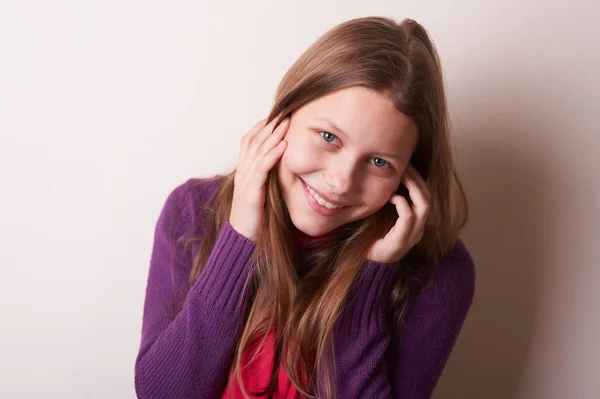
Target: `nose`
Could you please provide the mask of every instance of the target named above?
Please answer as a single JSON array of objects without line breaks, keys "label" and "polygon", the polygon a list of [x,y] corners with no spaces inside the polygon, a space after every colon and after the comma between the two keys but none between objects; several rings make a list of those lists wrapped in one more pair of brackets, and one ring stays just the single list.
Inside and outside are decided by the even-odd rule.
[{"label": "nose", "polygon": [[356,162],[340,156],[339,156],[330,162],[324,173],[324,179],[331,193],[336,195],[341,196],[349,192],[352,186],[354,171]]}]

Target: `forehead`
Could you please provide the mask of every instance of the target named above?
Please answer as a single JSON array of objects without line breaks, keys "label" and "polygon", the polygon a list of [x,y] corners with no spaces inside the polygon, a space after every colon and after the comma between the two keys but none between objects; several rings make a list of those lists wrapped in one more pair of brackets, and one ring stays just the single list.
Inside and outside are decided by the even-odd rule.
[{"label": "forehead", "polygon": [[[338,127],[346,137],[346,141],[366,147],[377,147],[368,149],[379,151],[394,151],[400,155],[410,155],[416,143],[417,134],[416,127],[411,119],[396,109],[386,96],[364,87],[355,86],[342,89],[318,98],[296,111],[295,117],[314,128]],[[404,154],[398,153],[404,149]]]}]

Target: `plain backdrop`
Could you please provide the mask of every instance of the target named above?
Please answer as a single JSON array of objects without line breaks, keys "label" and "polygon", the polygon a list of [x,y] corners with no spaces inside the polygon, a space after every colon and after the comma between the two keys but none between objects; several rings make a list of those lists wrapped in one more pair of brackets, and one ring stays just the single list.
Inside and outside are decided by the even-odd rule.
[{"label": "plain backdrop", "polygon": [[433,398],[443,399],[592,399],[600,397],[599,254],[600,86],[599,5],[594,1],[379,1],[146,1],[136,0],[80,1],[0,0],[0,263],[2,274],[0,285],[0,398],[134,398],[134,363],[139,347],[144,296],[155,223],[169,191],[189,178],[229,172],[236,164],[240,138],[259,120],[268,115],[277,84],[289,66],[316,38],[346,19],[371,15],[416,19],[428,29],[440,52],[445,76],[459,171],[470,201],[470,221],[462,236],[477,265],[477,290],[473,306]]}]

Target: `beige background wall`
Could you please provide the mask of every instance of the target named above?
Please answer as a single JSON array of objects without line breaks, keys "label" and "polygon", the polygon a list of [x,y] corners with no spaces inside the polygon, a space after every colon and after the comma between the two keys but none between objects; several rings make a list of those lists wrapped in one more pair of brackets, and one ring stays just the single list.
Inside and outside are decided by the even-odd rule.
[{"label": "beige background wall", "polygon": [[438,46],[445,71],[460,170],[471,204],[471,220],[463,236],[478,266],[476,301],[433,398],[488,399],[600,398],[599,238],[599,191],[600,53],[599,5],[593,1],[425,1],[399,2],[375,1],[230,2],[186,1],[66,1],[0,0],[0,264],[3,270],[0,285],[0,398],[133,398],[133,367],[139,344],[144,290],[155,222],[168,192],[187,178],[223,172],[235,164],[240,137],[269,110],[276,84],[295,58],[320,35],[342,20],[368,15],[415,18],[429,30]]}]

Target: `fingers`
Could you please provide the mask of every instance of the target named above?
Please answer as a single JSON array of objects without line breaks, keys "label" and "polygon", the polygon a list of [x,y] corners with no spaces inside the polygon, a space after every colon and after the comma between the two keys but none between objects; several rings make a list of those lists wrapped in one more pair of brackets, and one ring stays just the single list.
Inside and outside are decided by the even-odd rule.
[{"label": "fingers", "polygon": [[406,170],[413,179],[416,182],[427,201],[428,202],[432,201],[431,200],[431,195],[426,183],[416,168],[415,168],[410,164],[409,164]]},{"label": "fingers", "polygon": [[238,165],[242,165],[246,158],[247,150],[250,144],[252,139],[261,131],[265,128],[267,119],[265,118],[260,121],[254,126],[251,129],[251,130],[242,137],[241,142],[240,154],[239,156]]},{"label": "fingers", "polygon": [[400,236],[402,240],[406,240],[416,244],[422,237],[424,232],[426,220],[430,210],[431,195],[425,182],[415,168],[409,165],[402,178],[402,182],[408,190],[410,198],[413,203],[412,209],[408,204],[408,201],[400,195],[394,194],[390,200],[396,207],[399,217],[394,227]]},{"label": "fingers", "polygon": [[286,140],[283,140],[258,160],[256,167],[256,171],[260,173],[255,174],[257,180],[255,183],[261,186],[265,184],[267,179],[268,173],[275,165],[285,151],[287,144]]},{"label": "fingers", "polygon": [[394,194],[389,201],[396,206],[396,209],[399,216],[393,228],[400,239],[403,240],[411,235],[413,228],[415,217],[406,199],[400,195]]},{"label": "fingers", "polygon": [[[279,144],[285,135],[288,129],[290,122],[290,117],[284,118],[280,125],[273,131],[262,144],[260,149],[258,151],[258,156],[259,158],[270,151],[274,147]],[[257,140],[257,146],[258,144],[258,138]]]},{"label": "fingers", "polygon": [[266,125],[266,119],[260,120],[242,139],[242,144],[240,152],[239,162],[236,175],[241,181],[245,181],[251,185],[262,186],[266,181],[268,173],[282,156],[287,146],[287,142],[282,141],[290,123],[290,117],[284,118],[276,128],[274,127],[276,123],[282,115],[281,114]]},{"label": "fingers", "polygon": [[430,206],[430,193],[425,183],[421,178],[422,184],[418,182],[419,177],[417,177],[411,169],[407,169],[407,173],[405,173],[402,179],[402,183],[408,188],[410,198],[413,203],[412,211],[414,212],[418,220],[426,219]]},{"label": "fingers", "polygon": [[[276,117],[261,131],[252,139],[252,146],[256,148],[260,148],[267,138],[270,137],[273,132],[275,125],[282,115],[281,114]],[[280,125],[279,124],[278,129]]]},{"label": "fingers", "polygon": [[261,121],[258,126],[262,125],[262,129],[257,130],[253,129],[243,138],[243,156],[241,156],[240,165],[242,161],[251,163],[260,152],[260,150],[264,142],[273,132],[274,126],[281,116],[281,114],[265,125],[266,121]]},{"label": "fingers", "polygon": [[234,191],[230,216],[230,224],[241,234],[256,243],[264,211],[266,194],[265,185],[269,172],[281,157],[285,150],[287,143],[281,140],[289,122],[280,124],[275,130],[275,125],[279,119],[275,118],[268,125],[264,119],[257,123],[242,139],[239,162],[235,172],[234,185]]}]

